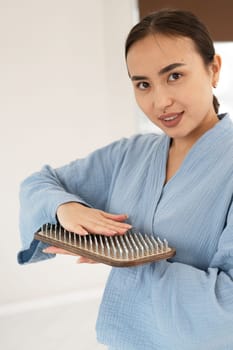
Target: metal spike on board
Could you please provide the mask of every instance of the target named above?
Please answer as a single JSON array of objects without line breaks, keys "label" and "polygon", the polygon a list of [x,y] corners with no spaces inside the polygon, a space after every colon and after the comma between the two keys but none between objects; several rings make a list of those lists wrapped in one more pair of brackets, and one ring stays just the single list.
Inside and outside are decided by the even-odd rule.
[{"label": "metal spike on board", "polygon": [[153,235],[143,234],[134,230],[129,230],[126,234],[122,235],[107,236],[103,235],[91,234],[83,236],[66,230],[59,225],[46,224],[35,234],[35,238],[44,242],[67,250],[75,254],[83,256],[99,262],[118,267],[135,266],[141,264],[148,263],[163,259],[168,259],[175,255],[175,249],[170,247],[166,239],[161,240],[159,237],[154,237]]}]

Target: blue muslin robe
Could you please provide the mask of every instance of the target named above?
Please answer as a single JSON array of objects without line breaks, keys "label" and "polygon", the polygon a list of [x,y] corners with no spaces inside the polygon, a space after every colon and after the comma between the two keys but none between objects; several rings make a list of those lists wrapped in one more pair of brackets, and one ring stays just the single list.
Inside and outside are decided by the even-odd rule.
[{"label": "blue muslin robe", "polygon": [[98,340],[113,350],[233,350],[233,148],[233,125],[229,115],[224,115],[216,125],[208,131],[193,145],[176,174],[165,185],[166,167],[170,138],[166,135],[146,134],[120,140],[94,152],[84,159],[80,159],[58,169],[46,166],[39,172],[32,175],[23,182],[21,188],[21,203],[20,226],[23,247],[18,256],[19,263],[35,262],[52,256],[42,252],[44,245],[33,240],[33,235],[43,223],[56,223],[56,210],[61,203],[75,201],[113,213],[127,213],[132,224],[142,232],[166,238],[171,246],[175,247],[177,251],[176,256],[172,259],[130,268],[113,268],[109,276],[100,308],[96,327]]}]

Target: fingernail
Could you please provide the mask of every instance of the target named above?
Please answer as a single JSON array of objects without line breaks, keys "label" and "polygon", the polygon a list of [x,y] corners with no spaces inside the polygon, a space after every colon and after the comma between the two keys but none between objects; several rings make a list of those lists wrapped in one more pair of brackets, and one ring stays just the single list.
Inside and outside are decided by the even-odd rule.
[{"label": "fingernail", "polygon": [[76,234],[79,234],[77,235],[85,236],[89,235],[89,233],[85,231],[83,231]]},{"label": "fingernail", "polygon": [[85,232],[76,232],[74,233],[80,236],[85,236],[90,234],[86,232]]}]

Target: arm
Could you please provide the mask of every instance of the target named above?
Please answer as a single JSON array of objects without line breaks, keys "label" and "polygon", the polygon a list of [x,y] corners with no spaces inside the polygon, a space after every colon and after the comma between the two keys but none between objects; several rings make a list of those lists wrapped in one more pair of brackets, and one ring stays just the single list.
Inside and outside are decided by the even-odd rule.
[{"label": "arm", "polygon": [[[77,229],[78,224],[77,220],[73,223],[73,227],[69,222],[71,217],[77,216],[73,210],[74,206],[81,208],[79,203],[83,204],[81,216],[90,217],[90,207],[97,208],[100,210],[94,210],[94,215],[103,215],[112,179],[120,163],[127,145],[127,140],[122,140],[94,152],[89,157],[75,161],[63,167],[56,169],[46,166],[41,171],[34,174],[25,180],[21,185],[20,198],[20,228],[23,246],[23,251],[19,253],[18,259],[20,263],[31,262],[45,259],[52,256],[42,252],[46,245],[33,240],[35,232],[45,223],[56,223],[57,219],[56,214],[58,214],[62,224],[67,228],[71,230],[76,226],[76,232],[80,232],[81,226]],[[124,219],[115,216],[107,219],[115,221]],[[98,228],[92,231],[98,233]],[[69,209],[67,214],[67,206]],[[87,225],[86,229],[90,228]],[[85,223],[83,228],[85,229]]]},{"label": "arm", "polygon": [[152,265],[151,276],[151,291],[153,303],[155,306],[154,315],[161,315],[156,320],[162,329],[167,330],[171,335],[171,339],[177,339],[177,348],[185,348],[185,344],[190,349],[228,349],[228,346],[233,346],[233,236],[233,208],[231,207],[227,220],[227,224],[220,238],[218,248],[209,267],[206,271],[198,269],[194,267],[180,263],[172,263],[165,261]]}]

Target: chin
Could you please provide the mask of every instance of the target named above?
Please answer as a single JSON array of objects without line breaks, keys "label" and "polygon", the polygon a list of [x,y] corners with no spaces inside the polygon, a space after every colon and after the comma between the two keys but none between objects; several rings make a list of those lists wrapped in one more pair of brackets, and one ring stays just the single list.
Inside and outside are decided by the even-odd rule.
[{"label": "chin", "polygon": [[169,131],[165,130],[167,131],[164,130],[165,133],[171,138],[175,139],[179,139],[181,140],[186,138],[189,137],[189,133],[187,131],[187,133],[176,130],[167,130]]}]

